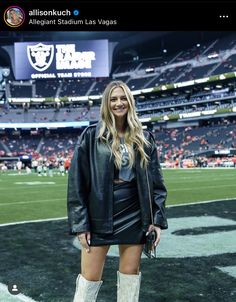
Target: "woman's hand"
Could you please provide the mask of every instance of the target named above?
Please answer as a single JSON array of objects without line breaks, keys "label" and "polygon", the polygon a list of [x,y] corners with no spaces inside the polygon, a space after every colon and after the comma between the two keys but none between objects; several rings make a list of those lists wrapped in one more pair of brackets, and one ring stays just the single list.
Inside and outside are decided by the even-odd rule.
[{"label": "woman's hand", "polygon": [[158,244],[160,240],[161,236],[161,228],[157,226],[151,225],[150,225],[148,229],[148,231],[146,235],[148,235],[151,231],[155,231],[156,233],[156,237],[157,237],[154,243],[155,248]]},{"label": "woman's hand", "polygon": [[89,248],[90,242],[91,237],[90,232],[85,232],[83,233],[78,233],[77,236],[78,240],[79,240],[82,247],[83,248],[85,248],[87,253],[91,252],[90,251],[90,246]]}]

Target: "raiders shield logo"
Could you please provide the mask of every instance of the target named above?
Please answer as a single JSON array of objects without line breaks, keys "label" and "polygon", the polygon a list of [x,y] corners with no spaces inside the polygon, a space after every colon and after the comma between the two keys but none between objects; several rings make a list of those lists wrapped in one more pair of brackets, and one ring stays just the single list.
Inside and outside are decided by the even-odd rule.
[{"label": "raiders shield logo", "polygon": [[51,65],[54,55],[54,46],[52,45],[47,45],[40,43],[39,44],[32,46],[27,46],[27,53],[28,59],[32,67],[38,71],[40,71],[40,72],[45,70]]}]

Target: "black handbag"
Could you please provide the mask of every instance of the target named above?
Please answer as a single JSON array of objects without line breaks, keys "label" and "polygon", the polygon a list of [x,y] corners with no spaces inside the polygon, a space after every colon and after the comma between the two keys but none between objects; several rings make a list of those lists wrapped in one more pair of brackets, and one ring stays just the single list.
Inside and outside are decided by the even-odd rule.
[{"label": "black handbag", "polygon": [[[143,253],[149,258],[157,258],[156,253],[156,246],[154,246],[155,240],[156,242],[157,235],[155,230],[152,231],[147,234],[146,238],[146,242],[144,245],[143,249]],[[151,217],[151,221],[152,225],[154,225],[154,221],[152,208],[152,204],[151,197],[149,180],[147,171],[147,167],[146,169],[146,175],[148,188],[149,198],[150,209]]]}]

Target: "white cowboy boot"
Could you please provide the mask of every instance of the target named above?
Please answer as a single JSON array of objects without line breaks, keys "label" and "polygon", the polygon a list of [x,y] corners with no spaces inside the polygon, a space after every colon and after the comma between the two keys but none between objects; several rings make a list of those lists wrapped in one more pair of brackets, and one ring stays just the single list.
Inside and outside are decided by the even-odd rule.
[{"label": "white cowboy boot", "polygon": [[139,295],[141,280],[141,272],[137,275],[132,275],[120,273],[118,270],[117,275],[117,302],[138,302],[139,300]]},{"label": "white cowboy boot", "polygon": [[89,281],[84,278],[81,274],[79,274],[76,280],[76,289],[73,302],[95,302],[98,294],[98,292],[103,282],[104,281]]}]

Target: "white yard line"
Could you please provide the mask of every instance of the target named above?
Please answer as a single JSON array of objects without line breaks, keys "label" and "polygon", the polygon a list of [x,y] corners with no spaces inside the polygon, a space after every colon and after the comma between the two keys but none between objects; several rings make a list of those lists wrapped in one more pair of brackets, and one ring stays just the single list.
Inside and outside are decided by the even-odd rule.
[{"label": "white yard line", "polygon": [[163,170],[180,171],[189,171],[193,170],[197,171],[212,170],[233,170],[236,168],[232,167],[216,167],[212,168],[214,167],[197,168],[166,168],[162,167]]},{"label": "white yard line", "polygon": [[234,200],[235,199],[236,201],[236,197],[231,197],[233,198],[217,199],[213,200],[199,201],[188,203],[184,203],[176,205],[168,205],[166,206],[167,208],[172,207],[186,206],[190,205],[201,204],[211,203],[215,202],[226,201]]},{"label": "white yard line", "polygon": [[[44,219],[34,220],[24,221],[8,223],[0,224],[0,228],[1,227],[12,225],[15,225],[29,223],[34,223],[50,221],[64,220],[68,218],[66,217],[60,217],[58,218],[52,218]],[[236,201],[236,197],[231,197],[233,198],[220,199],[212,200],[200,201],[189,203],[184,203],[176,205],[169,205],[165,206],[168,208],[173,207],[185,206],[199,204],[203,204],[216,202],[225,201],[229,201],[235,199]]]},{"label": "white yard line", "polygon": [[8,205],[12,205],[25,204],[35,203],[48,202],[52,201],[65,200],[64,198],[59,198],[61,199],[50,199],[40,200],[24,201],[15,202],[11,203],[12,202],[6,203],[0,203],[0,206]]},{"label": "white yard line", "polygon": [[[202,179],[197,178],[199,179],[195,179],[188,177],[190,176],[178,176],[178,179],[176,179],[176,177],[171,177],[167,178],[169,179],[169,183],[179,183],[184,181],[184,183],[189,182],[190,182],[190,183],[194,181],[194,183],[197,182],[204,182],[209,179],[209,176],[205,175],[203,175],[205,176],[200,178]],[[232,179],[232,175],[228,175],[230,176],[225,176],[224,175],[223,180],[227,179],[231,180]],[[222,181],[222,179],[218,177],[219,178],[211,178],[211,181]]]},{"label": "white yard line", "polygon": [[201,189],[201,190],[203,189],[216,188],[214,189],[221,187],[219,188],[228,187],[234,187],[235,189],[235,184],[230,184],[226,185],[222,185],[210,186],[205,186],[188,188],[184,188],[172,189],[168,189],[168,191],[173,191],[171,192],[178,191],[193,191],[193,190],[195,191]]},{"label": "white yard line", "polygon": [[24,221],[16,222],[8,223],[0,224],[0,227],[8,226],[12,225],[16,225],[29,223],[33,223],[44,222],[51,221],[64,220],[68,218],[66,217],[60,217],[58,218],[50,218],[46,219],[32,220]]},{"label": "white yard line", "polygon": [[[17,185],[17,190],[24,189],[22,190],[26,190],[27,188],[27,190],[32,188],[33,189],[45,187],[50,188],[60,187],[64,184],[47,185],[39,184],[41,185],[32,185],[34,186],[27,185],[27,187],[23,186],[21,186]],[[1,188],[0,189],[0,190],[4,190],[9,191],[9,188],[7,187],[3,187]]]}]

